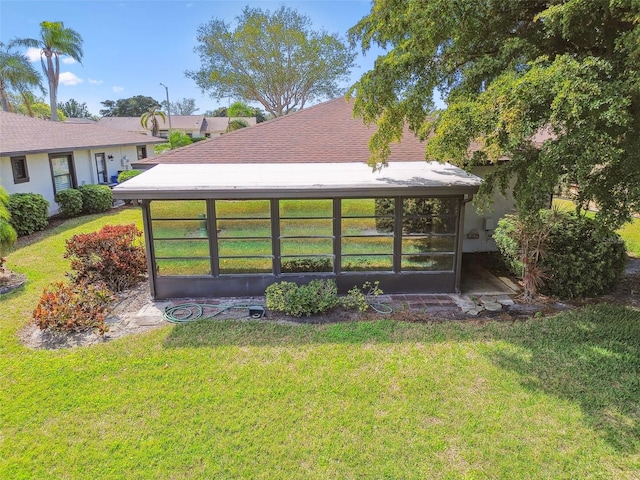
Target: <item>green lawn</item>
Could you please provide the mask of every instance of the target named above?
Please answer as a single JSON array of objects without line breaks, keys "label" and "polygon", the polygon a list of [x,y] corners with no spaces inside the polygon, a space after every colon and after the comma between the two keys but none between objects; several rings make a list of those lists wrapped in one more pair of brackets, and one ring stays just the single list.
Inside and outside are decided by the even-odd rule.
[{"label": "green lawn", "polygon": [[640,471],[640,312],[625,308],[601,305],[548,318],[519,322],[452,322],[428,324],[394,321],[393,317],[368,322],[299,326],[227,321],[210,321],[174,326],[96,346],[60,351],[33,351],[22,347],[17,334],[28,321],[44,285],[62,278],[68,262],[62,258],[65,239],[76,233],[94,231],[108,223],[140,223],[139,211],[131,209],[105,216],[82,217],[58,226],[48,237],[9,254],[8,267],[27,274],[29,281],[24,290],[1,297],[0,347],[0,479],[180,479],[203,478],[298,479],[359,478],[420,479],[637,479]]},{"label": "green lawn", "polygon": [[[629,256],[640,258],[640,218],[634,218],[631,222],[627,223],[617,231],[625,242]],[[554,198],[553,203],[561,208],[568,210],[574,210],[574,203],[569,200]],[[594,214],[590,212],[589,214]]]}]

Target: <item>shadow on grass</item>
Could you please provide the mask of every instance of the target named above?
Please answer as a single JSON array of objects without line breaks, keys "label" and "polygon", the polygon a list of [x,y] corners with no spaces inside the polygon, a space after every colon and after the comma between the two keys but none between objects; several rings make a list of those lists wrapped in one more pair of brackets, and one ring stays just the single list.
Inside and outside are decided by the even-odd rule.
[{"label": "shadow on grass", "polygon": [[617,306],[600,305],[562,314],[539,323],[528,322],[517,329],[503,329],[500,339],[524,348],[531,354],[525,358],[520,355],[513,355],[504,350],[494,351],[491,355],[494,362],[501,367],[521,374],[523,385],[533,390],[538,390],[579,404],[592,427],[602,432],[606,440],[619,451],[631,453],[640,451],[640,311]]},{"label": "shadow on grass", "polygon": [[620,452],[630,453],[640,451],[640,312],[620,306],[599,305],[546,318],[513,323],[492,321],[482,322],[450,322],[423,324],[386,320],[315,325],[287,325],[265,322],[219,321],[201,321],[176,326],[164,341],[167,348],[183,348],[229,346],[253,347],[298,346],[310,344],[369,344],[419,342],[424,344],[450,342],[478,343],[478,350],[501,368],[518,373],[525,388],[551,395],[580,405],[589,425],[601,432],[610,445]]}]

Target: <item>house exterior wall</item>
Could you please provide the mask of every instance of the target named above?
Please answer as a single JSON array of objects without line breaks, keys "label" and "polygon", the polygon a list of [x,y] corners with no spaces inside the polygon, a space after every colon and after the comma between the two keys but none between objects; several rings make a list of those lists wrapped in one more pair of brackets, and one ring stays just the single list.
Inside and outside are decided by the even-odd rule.
[{"label": "house exterior wall", "polygon": [[[49,203],[49,215],[53,215],[59,212],[59,208],[54,199],[54,189],[48,153],[25,154],[30,181],[22,183],[14,183],[11,161],[11,157],[7,156],[0,157],[0,182],[9,194],[20,193],[40,193]],[[71,152],[73,156],[77,186],[100,183],[98,177],[95,154],[104,152],[109,182],[113,176],[117,176],[119,171],[131,169],[131,162],[137,161],[137,145],[109,147],[87,150],[75,150]],[[146,144],[148,157],[153,157],[153,144]],[[114,159],[109,159],[110,154]]]},{"label": "house exterior wall", "polygon": [[[26,155],[26,159],[29,178],[29,182],[19,183],[14,183],[10,157],[0,157],[0,179],[3,186],[9,194],[20,193],[38,193],[44,196],[50,204],[49,214],[57,212],[57,205],[53,201],[53,184],[48,154],[42,153],[43,154]],[[56,205],[55,210],[51,207]]]},{"label": "house exterior wall", "polygon": [[[512,195],[512,187],[506,192],[506,196],[499,192],[494,192],[491,209],[489,211],[479,212],[473,203],[467,203],[465,210],[463,241],[463,253],[498,251],[496,245],[492,237],[498,220],[506,214],[515,212],[515,202]],[[484,178],[494,167],[489,166],[485,167],[475,167],[471,172],[479,177]]]}]

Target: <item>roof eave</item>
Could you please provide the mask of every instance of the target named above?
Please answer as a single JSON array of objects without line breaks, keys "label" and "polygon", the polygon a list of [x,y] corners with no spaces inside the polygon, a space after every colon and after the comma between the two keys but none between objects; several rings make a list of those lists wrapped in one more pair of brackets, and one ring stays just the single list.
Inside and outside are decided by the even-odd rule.
[{"label": "roof eave", "polygon": [[165,139],[158,139],[149,141],[145,140],[141,141],[121,142],[110,144],[89,145],[83,146],[71,146],[51,148],[46,148],[30,149],[10,151],[0,151],[0,156],[9,156],[28,155],[44,153],[57,153],[81,150],[87,150],[105,148],[114,148],[122,146],[132,146],[146,144],[156,144],[165,143]]},{"label": "roof eave", "polygon": [[477,193],[480,185],[456,185],[387,187],[355,186],[331,187],[320,187],[288,188],[276,187],[272,188],[216,189],[185,189],[181,188],[171,189],[164,188],[160,190],[153,188],[129,189],[124,186],[115,186],[112,192],[115,199],[161,200],[229,199],[261,199],[284,198],[304,198],[365,197],[426,196],[448,197],[455,196],[473,195]]}]

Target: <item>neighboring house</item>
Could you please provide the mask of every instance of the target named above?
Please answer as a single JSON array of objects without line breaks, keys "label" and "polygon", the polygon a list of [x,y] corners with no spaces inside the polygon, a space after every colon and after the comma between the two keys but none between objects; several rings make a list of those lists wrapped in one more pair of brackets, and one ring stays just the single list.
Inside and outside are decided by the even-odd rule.
[{"label": "neighboring house", "polygon": [[334,278],[342,292],[368,281],[380,281],[384,293],[449,292],[460,291],[463,252],[494,250],[491,234],[499,217],[513,209],[513,202],[496,194],[493,214],[481,217],[470,203],[483,180],[450,164],[425,161],[425,144],[408,131],[400,143],[392,145],[387,167],[375,171],[366,164],[370,155],[368,143],[376,128],[354,118],[351,104],[341,97],[285,116],[133,163],[134,167],[149,170],[114,188],[114,198],[141,200],[152,294],[154,298],[261,295],[267,286],[281,279],[306,284],[310,278]]},{"label": "neighboring house", "polygon": [[120,171],[130,169],[132,161],[154,156],[154,145],[163,140],[128,132],[117,131],[99,126],[94,123],[78,123],[56,122],[0,111],[0,181],[9,193],[40,193],[50,202],[49,214],[55,214],[59,210],[54,198],[57,192],[87,184],[112,184]]},{"label": "neighboring house", "polygon": [[[228,125],[231,120],[239,119],[245,121],[249,126],[256,125],[256,117],[206,117],[202,115],[171,115],[171,126],[172,130],[178,130],[193,138],[199,138],[203,137],[207,138],[219,136],[226,132]],[[151,136],[151,132],[143,127],[140,122],[140,117],[103,117],[98,120],[99,125],[114,129],[147,134]],[[167,138],[169,131],[169,119],[167,115],[165,122],[158,116],[159,128],[158,136],[162,138]]]}]

